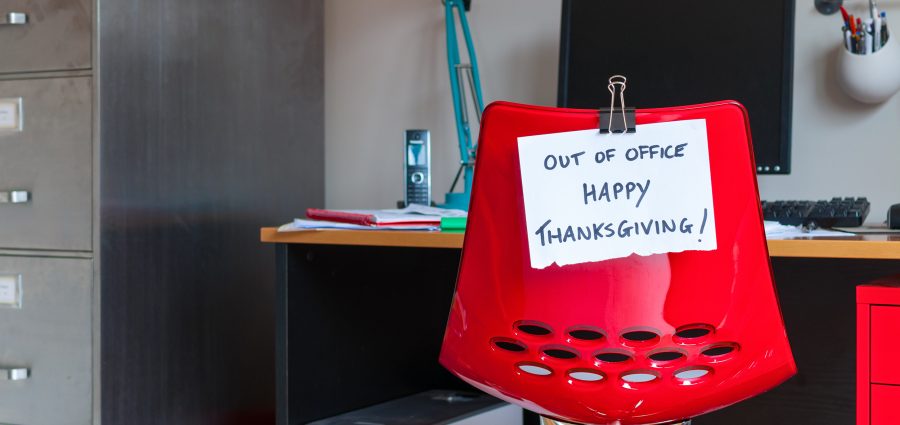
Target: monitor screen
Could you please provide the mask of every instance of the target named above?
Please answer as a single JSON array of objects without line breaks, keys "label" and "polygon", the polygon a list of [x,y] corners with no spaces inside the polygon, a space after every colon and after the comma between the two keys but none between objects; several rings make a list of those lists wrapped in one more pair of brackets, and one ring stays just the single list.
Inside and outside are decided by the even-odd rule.
[{"label": "monitor screen", "polygon": [[594,0],[563,0],[558,102],[561,107],[584,108],[609,107],[608,77],[617,74],[627,76],[626,105],[640,109],[694,104],[723,100],[736,100],[745,106],[749,114],[758,173],[785,174],[790,173],[790,151],[793,51],[794,0],[777,0],[736,2],[717,0],[672,1],[659,0],[600,1]]}]

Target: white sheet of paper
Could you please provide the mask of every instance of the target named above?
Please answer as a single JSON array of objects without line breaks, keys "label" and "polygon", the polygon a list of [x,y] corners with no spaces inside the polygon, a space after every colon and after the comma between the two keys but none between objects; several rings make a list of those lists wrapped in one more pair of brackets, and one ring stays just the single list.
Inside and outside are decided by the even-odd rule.
[{"label": "white sheet of paper", "polygon": [[0,130],[19,130],[19,103],[17,99],[0,99]]},{"label": "white sheet of paper", "polygon": [[645,255],[693,250],[714,251],[717,247],[706,128],[704,119],[639,125],[635,134],[601,134],[595,129],[518,138],[518,146],[531,266],[541,270],[555,263],[561,266],[626,257],[633,254]]},{"label": "white sheet of paper", "polygon": [[0,307],[20,307],[21,299],[21,277],[17,275],[0,275]]}]

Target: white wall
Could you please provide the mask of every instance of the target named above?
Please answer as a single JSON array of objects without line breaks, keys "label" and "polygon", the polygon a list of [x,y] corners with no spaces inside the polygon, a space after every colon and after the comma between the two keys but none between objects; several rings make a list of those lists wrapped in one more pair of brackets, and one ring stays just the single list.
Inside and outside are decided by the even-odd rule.
[{"label": "white wall", "polygon": [[[868,196],[873,205],[868,222],[883,222],[889,204],[900,203],[900,95],[881,105],[871,106],[860,104],[846,96],[837,85],[834,69],[840,41],[839,35],[840,17],[819,15],[815,10],[812,1],[798,1],[796,15],[792,160],[792,173],[787,176],[759,176],[761,196],[765,199],[817,199],[845,195],[849,196],[858,195]],[[900,1],[880,1],[880,5],[885,9],[896,35],[900,35]],[[850,11],[864,17],[863,0],[850,0],[845,3],[853,6]]]},{"label": "white wall", "polygon": [[[443,10],[438,0],[327,0],[326,5],[325,65],[326,77],[326,206],[333,208],[392,207],[402,196],[402,131],[407,128],[426,128],[432,131],[435,200],[440,202],[457,168],[458,152],[446,65]],[[762,199],[815,199],[839,196],[867,195],[873,203],[869,221],[881,221],[889,204],[900,203],[900,95],[879,106],[864,106],[846,97],[836,85],[833,64],[839,41],[839,17],[818,15],[811,1],[797,1],[792,160],[793,173],[787,176],[761,176],[759,180]],[[499,99],[546,105],[555,105],[560,14],[560,0],[474,0],[470,20],[482,75],[486,103]],[[900,35],[900,2],[881,2],[897,30]],[[854,0],[847,3],[859,7],[865,2]]]},{"label": "white wall", "polygon": [[[403,129],[426,128],[432,131],[434,200],[441,203],[458,168],[459,154],[447,69],[444,12],[440,0],[326,0],[325,16],[326,205],[331,208],[356,208],[393,207],[404,195],[402,169]],[[558,44],[561,4],[559,0],[474,0],[469,20],[481,73],[485,104],[495,100],[508,100],[526,103],[555,105],[558,58]]]}]

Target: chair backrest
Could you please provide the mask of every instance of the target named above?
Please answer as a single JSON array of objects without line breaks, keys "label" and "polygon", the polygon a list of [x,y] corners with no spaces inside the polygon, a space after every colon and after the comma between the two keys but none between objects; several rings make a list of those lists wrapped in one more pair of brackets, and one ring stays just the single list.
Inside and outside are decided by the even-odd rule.
[{"label": "chair backrest", "polygon": [[642,124],[705,118],[707,124],[710,170],[716,225],[717,249],[628,257],[559,267],[531,268],[517,142],[518,137],[598,128],[598,111],[549,108],[499,102],[489,105],[484,113],[471,206],[457,285],[439,361],[456,375],[485,392],[553,419],[580,424],[655,424],[690,418],[738,402],[774,387],[796,372],[776,297],[761,216],[746,110],[734,101],[675,108],[637,111],[638,132]]}]

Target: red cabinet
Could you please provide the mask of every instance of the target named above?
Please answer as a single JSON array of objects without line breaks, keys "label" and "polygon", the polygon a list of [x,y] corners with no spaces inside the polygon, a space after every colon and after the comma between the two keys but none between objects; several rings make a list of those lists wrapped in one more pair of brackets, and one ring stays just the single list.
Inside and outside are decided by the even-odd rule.
[{"label": "red cabinet", "polygon": [[895,276],[857,287],[857,425],[891,425],[900,424],[900,276]]},{"label": "red cabinet", "polygon": [[871,361],[870,372],[870,379],[871,383],[900,385],[900,306],[888,306],[871,304],[869,309],[870,317],[870,357]]},{"label": "red cabinet", "polygon": [[871,424],[900,424],[900,393],[900,386],[871,384]]}]

